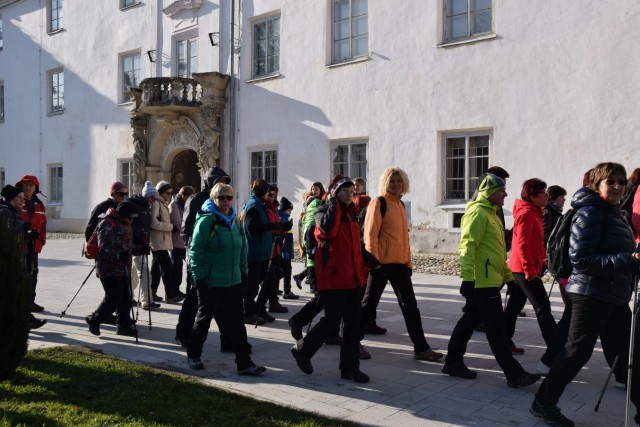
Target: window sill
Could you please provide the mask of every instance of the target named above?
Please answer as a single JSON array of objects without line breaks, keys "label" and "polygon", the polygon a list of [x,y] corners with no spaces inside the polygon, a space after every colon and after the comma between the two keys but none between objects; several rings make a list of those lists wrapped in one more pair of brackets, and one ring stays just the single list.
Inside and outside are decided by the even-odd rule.
[{"label": "window sill", "polygon": [[369,61],[371,59],[371,55],[369,52],[366,56],[362,56],[350,59],[345,61],[328,64],[325,66],[328,68],[335,68],[348,65]]},{"label": "window sill", "polygon": [[133,101],[123,101],[119,103],[118,102],[117,106],[123,106],[121,107],[127,106],[131,106],[133,103]]},{"label": "window sill", "polygon": [[277,79],[281,76],[280,72],[277,72],[277,73],[261,76],[252,77],[252,78],[245,81],[245,83],[252,83],[270,80]]},{"label": "window sill", "polygon": [[58,34],[65,31],[64,27],[56,30],[47,32],[47,35],[51,36],[57,34]]},{"label": "window sill", "polygon": [[48,201],[47,203],[47,207],[54,206],[60,207],[63,206],[63,202],[61,201]]},{"label": "window sill", "polygon": [[453,47],[461,45],[470,44],[483,41],[492,40],[497,38],[497,34],[493,33],[491,34],[487,34],[480,36],[476,37],[472,37],[460,40],[444,42],[436,46],[436,47],[440,48],[444,48]]},{"label": "window sill", "polygon": [[130,5],[126,6],[120,8],[120,11],[125,11],[136,7],[141,5],[141,2],[137,1],[135,3]]},{"label": "window sill", "polygon": [[48,117],[52,116],[55,116],[64,114],[65,110],[61,110],[57,111],[50,111],[47,115]]},{"label": "window sill", "polygon": [[461,204],[462,203],[443,204],[436,206],[436,207],[446,211],[459,211],[464,212],[466,206],[466,202]]}]

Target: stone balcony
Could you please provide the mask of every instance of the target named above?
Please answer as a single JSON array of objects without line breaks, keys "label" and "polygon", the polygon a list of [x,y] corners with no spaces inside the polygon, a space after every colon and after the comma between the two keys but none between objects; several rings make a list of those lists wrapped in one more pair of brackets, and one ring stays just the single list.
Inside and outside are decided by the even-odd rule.
[{"label": "stone balcony", "polygon": [[202,87],[195,79],[172,77],[145,78],[140,84],[141,98],[141,102],[139,108],[141,112],[152,114],[161,114],[167,111],[172,111],[178,113],[183,113],[196,110],[203,105],[200,101],[202,94]]}]

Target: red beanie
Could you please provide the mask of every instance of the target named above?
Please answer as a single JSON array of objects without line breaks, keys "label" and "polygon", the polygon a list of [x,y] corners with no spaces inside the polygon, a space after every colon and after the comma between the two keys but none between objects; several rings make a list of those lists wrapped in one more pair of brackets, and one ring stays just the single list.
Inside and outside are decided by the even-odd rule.
[{"label": "red beanie", "polygon": [[112,195],[116,192],[120,191],[127,188],[127,186],[123,183],[119,181],[114,181],[110,186],[110,190],[109,194]]}]

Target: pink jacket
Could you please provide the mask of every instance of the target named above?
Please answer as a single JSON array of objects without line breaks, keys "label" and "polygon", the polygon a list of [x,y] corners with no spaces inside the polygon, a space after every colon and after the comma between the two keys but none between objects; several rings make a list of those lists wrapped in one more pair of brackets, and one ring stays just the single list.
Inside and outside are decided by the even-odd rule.
[{"label": "pink jacket", "polygon": [[632,208],[632,213],[631,222],[633,226],[634,230],[634,236],[637,243],[640,243],[640,186],[638,186],[635,193]]}]

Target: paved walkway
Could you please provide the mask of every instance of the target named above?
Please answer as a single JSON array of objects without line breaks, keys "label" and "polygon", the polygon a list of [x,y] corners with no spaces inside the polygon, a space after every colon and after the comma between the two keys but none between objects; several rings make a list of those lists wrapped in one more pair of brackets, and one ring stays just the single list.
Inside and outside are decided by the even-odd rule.
[{"label": "paved walkway", "polygon": [[[324,346],[313,359],[315,373],[306,376],[297,368],[289,350],[293,343],[287,323],[290,314],[276,315],[277,321],[266,327],[248,328],[249,339],[253,346],[253,359],[268,368],[267,374],[258,378],[241,377],[235,374],[234,355],[221,353],[217,329],[214,322],[203,352],[204,371],[193,372],[188,367],[184,350],[173,342],[174,330],[180,306],[163,304],[160,310],[152,313],[152,331],[148,325],[148,312],[141,310],[139,323],[140,339],[137,345],[132,338],[117,336],[113,326],[103,325],[101,337],[90,335],[83,318],[95,309],[103,294],[99,280],[92,275],[62,319],[61,314],[91,269],[92,263],[80,257],[82,242],[78,240],[50,240],[41,256],[38,302],[47,308],[42,317],[48,319],[48,324],[30,335],[30,348],[72,344],[90,347],[121,358],[198,377],[210,385],[268,401],[366,425],[385,426],[435,426],[439,425],[524,426],[543,425],[527,411],[538,386],[516,389],[508,388],[504,377],[491,354],[484,334],[476,332],[469,344],[466,363],[480,373],[476,380],[464,380],[440,374],[441,364],[415,361],[412,356],[412,349],[395,296],[388,286],[379,307],[378,322],[390,330],[384,337],[367,335],[364,343],[373,357],[361,363],[361,370],[371,376],[370,384],[361,385],[340,379],[338,367],[339,348],[332,346]],[[619,426],[623,424],[625,393],[610,383],[599,411],[593,409],[608,372],[601,350],[598,345],[591,360],[565,392],[560,402],[563,412],[579,425],[598,426]],[[415,273],[413,279],[424,326],[430,346],[446,351],[449,336],[461,313],[462,299],[458,293],[459,280],[455,277]],[[517,358],[527,370],[534,371],[544,346],[532,309],[526,306],[527,318],[519,318],[515,341],[527,351]],[[293,314],[311,297],[302,291],[300,300],[283,302]],[[562,305],[558,291],[554,288],[552,303],[557,318],[561,315]],[[293,272],[301,271],[302,265],[296,264]]]}]

